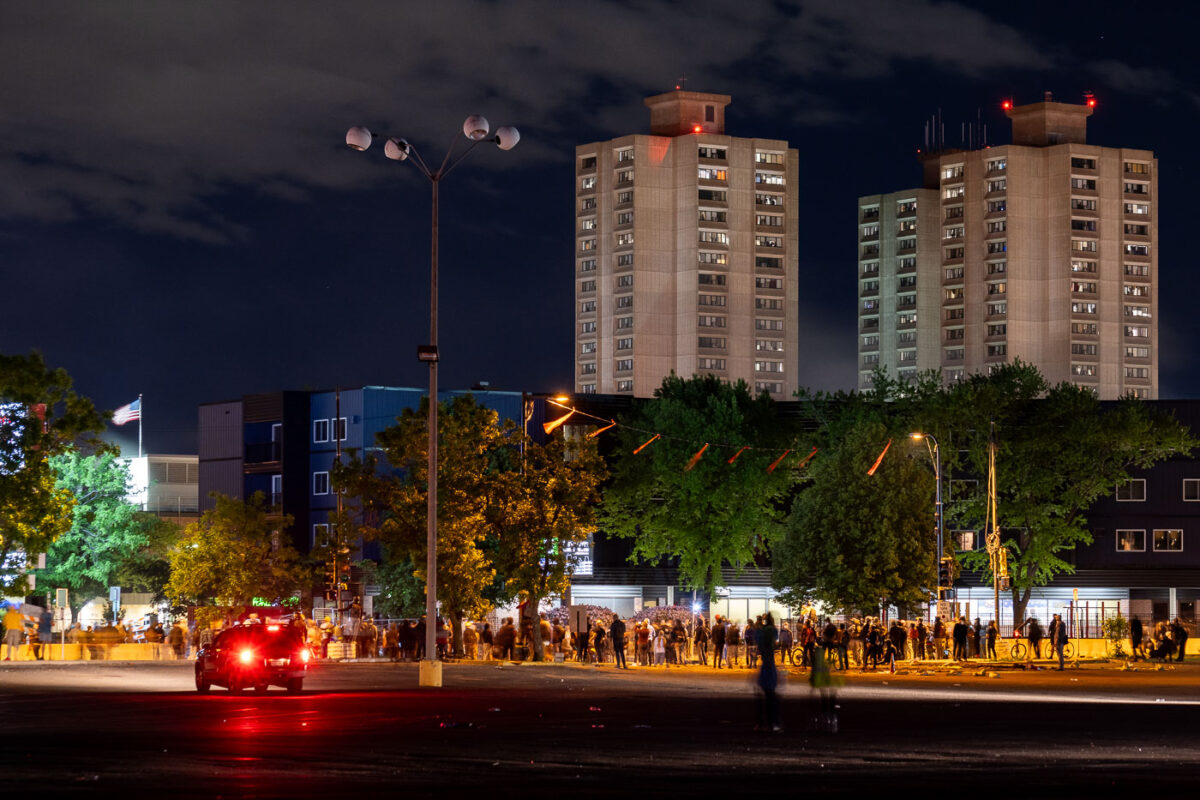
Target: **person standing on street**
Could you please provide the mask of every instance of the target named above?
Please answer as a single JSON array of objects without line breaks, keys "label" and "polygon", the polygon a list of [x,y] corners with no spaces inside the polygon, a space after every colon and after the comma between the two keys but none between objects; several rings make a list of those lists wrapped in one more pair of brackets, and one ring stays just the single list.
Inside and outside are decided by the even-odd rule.
[{"label": "person standing on street", "polygon": [[48,650],[53,641],[53,612],[49,609],[45,609],[39,617],[38,626],[38,632],[39,652],[37,657],[43,660],[48,660]]},{"label": "person standing on street", "polygon": [[714,624],[711,631],[711,636],[713,647],[713,667],[717,669],[721,669],[721,664],[725,654],[726,638],[726,631],[723,619],[719,615],[715,617]]},{"label": "person standing on street", "polygon": [[626,627],[624,623],[617,614],[614,614],[612,620],[609,633],[612,642],[615,661],[615,667],[619,669],[628,669],[626,661]]},{"label": "person standing on street", "polygon": [[19,661],[19,649],[24,639],[24,617],[14,605],[9,607],[3,618],[4,628],[4,645],[8,648],[4,660],[12,660],[15,655]]},{"label": "person standing on street", "polygon": [[1065,646],[1068,641],[1066,626],[1059,614],[1055,614],[1050,627],[1051,631],[1051,639],[1052,647],[1057,654],[1059,665],[1057,670],[1062,671],[1064,668],[1064,654]]},{"label": "person standing on street", "polygon": [[999,631],[995,620],[990,620],[986,630],[987,652],[987,658],[993,660],[997,660],[996,645]]},{"label": "person standing on street", "polygon": [[695,629],[694,638],[695,647],[700,659],[701,664],[707,666],[708,629],[704,621],[700,620]]},{"label": "person standing on street", "polygon": [[754,637],[757,653],[761,660],[757,684],[762,693],[759,712],[757,729],[778,732],[782,730],[780,723],[778,689],[778,673],[775,663],[774,653],[777,640],[777,634],[771,613],[767,613],[764,617],[761,625],[756,627]]},{"label": "person standing on street", "polygon": [[1132,660],[1136,661],[1142,649],[1143,633],[1143,626],[1139,617],[1133,616],[1130,622],[1130,634],[1132,654]]},{"label": "person standing on street", "polygon": [[1178,648],[1176,660],[1182,662],[1184,659],[1186,644],[1189,635],[1187,630],[1179,617],[1176,617],[1172,625],[1172,633]]},{"label": "person standing on street", "polygon": [[976,657],[980,657],[984,655],[984,633],[980,618],[975,618],[973,626],[974,642],[972,655]]},{"label": "person standing on street", "polygon": [[966,660],[968,656],[967,648],[968,634],[969,628],[965,621],[965,617],[959,617],[958,621],[954,624],[952,634],[954,649],[953,660]]}]

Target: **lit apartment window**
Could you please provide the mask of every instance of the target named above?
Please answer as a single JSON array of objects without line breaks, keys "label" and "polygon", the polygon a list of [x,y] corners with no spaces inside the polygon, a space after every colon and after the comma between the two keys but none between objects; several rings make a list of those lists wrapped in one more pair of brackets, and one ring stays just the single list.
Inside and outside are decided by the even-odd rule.
[{"label": "lit apartment window", "polygon": [[1150,273],[1150,266],[1143,264],[1124,264],[1124,275],[1132,277],[1148,277]]},{"label": "lit apartment window", "polygon": [[[783,246],[783,238],[776,236],[767,236],[755,235],[755,246],[760,247],[779,248]],[[874,252],[878,254],[878,245],[874,245]],[[867,250],[870,248],[864,248],[864,255],[868,255]]]},{"label": "lit apartment window", "polygon": [[965,328],[951,328],[946,330],[945,335],[946,340],[951,341],[963,340],[965,336]]},{"label": "lit apartment window", "polygon": [[620,247],[623,246],[629,246],[633,244],[634,238],[634,234],[631,232],[616,234],[616,246]]},{"label": "lit apartment window", "polygon": [[1130,367],[1128,366],[1124,368],[1124,373],[1126,378],[1141,379],[1145,379],[1149,378],[1149,368],[1145,367]]},{"label": "lit apartment window", "polygon": [[915,362],[917,358],[917,354],[915,350],[903,350],[898,353],[898,361],[901,363]]},{"label": "lit apartment window", "polygon": [[596,373],[596,364],[592,362],[581,364],[581,374],[587,375],[591,375]]},{"label": "lit apartment window", "polygon": [[1145,359],[1150,357],[1150,348],[1139,346],[1125,346],[1125,357],[1128,358]]},{"label": "lit apartment window", "polygon": [[949,248],[945,248],[945,260],[951,260],[960,259],[964,258],[965,250],[963,247],[953,247]]},{"label": "lit apartment window", "polygon": [[313,495],[325,495],[329,494],[330,488],[328,471],[321,471],[319,472],[314,472],[312,477]]},{"label": "lit apartment window", "polygon": [[594,292],[596,289],[596,282],[593,278],[589,280],[585,280],[580,283],[580,292]]},{"label": "lit apartment window", "polygon": [[861,264],[861,271],[864,276],[873,275],[877,275],[879,271],[879,264],[876,262],[870,262]]},{"label": "lit apartment window", "polygon": [[961,226],[956,226],[952,227],[948,227],[944,229],[943,238],[946,239],[956,239],[963,238],[964,232],[964,228]]},{"label": "lit apartment window", "polygon": [[755,204],[767,206],[780,206],[784,204],[784,196],[775,194],[763,193],[755,193]]},{"label": "lit apartment window", "polygon": [[1071,364],[1071,374],[1074,376],[1078,376],[1091,377],[1096,375],[1096,369],[1095,365],[1087,364]]},{"label": "lit apartment window", "polygon": [[1079,157],[1071,157],[1071,167],[1074,169],[1087,169],[1092,170],[1096,169],[1096,159]]},{"label": "lit apartment window", "polygon": [[584,259],[580,261],[580,271],[587,272],[594,271],[596,268],[596,259]]},{"label": "lit apartment window", "polygon": [[948,301],[963,299],[966,290],[962,287],[955,287],[953,288],[944,289],[944,299]]},{"label": "lit apartment window", "polygon": [[725,316],[707,315],[700,315],[698,318],[698,327],[705,327],[722,328],[726,327],[727,320]]},{"label": "lit apartment window", "polygon": [[1006,273],[1006,269],[1007,261],[997,261],[987,263],[987,273],[990,275],[1001,275]]},{"label": "lit apartment window", "polygon": [[585,383],[581,385],[581,389],[583,394],[596,394],[596,383]]},{"label": "lit apartment window", "polygon": [[1096,344],[1082,343],[1072,343],[1071,348],[1072,355],[1095,356],[1098,354],[1098,347]]},{"label": "lit apartment window", "polygon": [[1122,502],[1144,502],[1146,499],[1146,479],[1138,478],[1134,478],[1125,483],[1116,487],[1116,500]]},{"label": "lit apartment window", "polygon": [[1002,316],[1007,314],[1007,302],[992,302],[987,304],[987,316]]},{"label": "lit apartment window", "polygon": [[596,176],[588,176],[580,179],[580,186],[582,190],[591,190],[595,188],[596,182]]},{"label": "lit apartment window", "polygon": [[760,297],[755,297],[755,308],[761,310],[782,310],[784,301],[780,298]]},{"label": "lit apartment window", "polygon": [[1149,338],[1149,328],[1142,326],[1135,326],[1125,325],[1123,329],[1124,336],[1130,338]]},{"label": "lit apartment window", "polygon": [[961,280],[964,276],[964,269],[961,265],[956,267],[952,267],[944,269],[944,280]]},{"label": "lit apartment window", "polygon": [[1071,249],[1076,252],[1084,252],[1095,253],[1098,249],[1098,243],[1094,240],[1083,240],[1073,239],[1071,242]]},{"label": "lit apartment window", "polygon": [[1072,281],[1072,293],[1089,293],[1093,294],[1097,292],[1097,285],[1095,282],[1081,281]]},{"label": "lit apartment window", "polygon": [[1006,212],[1006,200],[998,200],[988,201],[987,207],[988,209],[988,213],[1001,213]]},{"label": "lit apartment window", "polygon": [[728,245],[728,234],[720,231],[699,230],[699,241],[705,243],[712,243]]},{"label": "lit apartment window", "polygon": [[633,370],[633,359],[626,358],[628,359],[620,359],[616,361],[615,370],[618,372],[627,372]]},{"label": "lit apartment window", "polygon": [[702,166],[698,168],[698,178],[702,180],[708,180],[727,181],[727,170],[723,168]]},{"label": "lit apartment window", "polygon": [[942,181],[961,179],[964,173],[964,165],[960,164],[946,167],[942,170]]},{"label": "lit apartment window", "polygon": [[1092,191],[1096,190],[1096,180],[1091,178],[1081,178],[1073,177],[1071,180],[1071,188],[1078,190],[1087,190]]},{"label": "lit apartment window", "polygon": [[721,358],[701,357],[697,361],[698,368],[705,370],[726,370],[726,359]]},{"label": "lit apartment window", "polygon": [[1096,273],[1097,269],[1097,262],[1093,261],[1077,260],[1071,260],[1071,270],[1075,273]]},{"label": "lit apartment window", "polygon": [[1007,184],[1006,179],[999,179],[995,180],[987,181],[987,192],[990,193],[1006,191]]},{"label": "lit apartment window", "polygon": [[624,275],[616,276],[616,288],[627,288],[633,286],[633,276],[628,274]]},{"label": "lit apartment window", "polygon": [[623,338],[617,338],[615,345],[615,349],[619,351],[624,350],[629,350],[633,348],[633,337],[625,337]]},{"label": "lit apartment window", "polygon": [[[756,352],[771,352],[782,353],[784,350],[784,342],[781,340],[769,339],[757,339],[755,345]],[[878,335],[863,337],[863,344],[865,348],[870,349],[878,346]]]},{"label": "lit apartment window", "polygon": [[719,160],[725,160],[727,157],[727,152],[725,148],[702,145],[698,147],[698,154],[700,158]]},{"label": "lit apartment window", "polygon": [[727,192],[724,190],[718,190],[701,188],[698,191],[699,200],[706,201],[725,202],[727,197]]},{"label": "lit apartment window", "polygon": [[880,304],[878,299],[866,299],[862,301],[862,310],[869,311],[877,310]]},{"label": "lit apartment window", "polygon": [[755,277],[756,288],[763,289],[767,289],[782,290],[783,286],[783,280],[780,278]]},{"label": "lit apartment window", "polygon": [[580,240],[580,251],[590,251],[596,249],[596,239],[594,238]]},{"label": "lit apartment window", "polygon": [[987,284],[987,291],[988,295],[994,295],[1005,294],[1007,289],[1006,282],[995,282]]},{"label": "lit apartment window", "polygon": [[704,209],[699,209],[699,220],[702,222],[718,222],[723,223],[727,221],[727,212],[722,210]]},{"label": "lit apartment window", "polygon": [[911,325],[915,325],[917,321],[917,312],[908,312],[906,313],[902,313],[897,316],[897,324],[900,326]]},{"label": "lit apartment window", "polygon": [[1180,529],[1154,529],[1152,541],[1154,552],[1182,552],[1183,548],[1183,531]]},{"label": "lit apartment window", "polygon": [[727,263],[727,253],[722,253],[699,251],[699,263],[710,264],[716,264],[723,265]]},{"label": "lit apartment window", "polygon": [[1007,352],[1007,346],[1004,342],[997,344],[991,344],[987,345],[987,357],[997,357],[1006,356]]},{"label": "lit apartment window", "polygon": [[616,308],[621,309],[633,308],[633,295],[625,295],[616,298]]},{"label": "lit apartment window", "polygon": [[761,185],[785,185],[785,175],[778,173],[755,172],[755,183]]},{"label": "lit apartment window", "polygon": [[699,294],[699,305],[704,306],[717,306],[721,307],[726,306],[727,300],[726,295],[703,294]]},{"label": "lit apartment window", "polygon": [[595,210],[597,203],[597,199],[594,197],[586,197],[581,200],[580,205],[581,210]]},{"label": "lit apartment window", "polygon": [[596,330],[596,321],[589,321],[587,322],[582,322],[580,325],[580,332],[583,334],[594,333]]},{"label": "lit apartment window", "polygon": [[1148,175],[1150,172],[1150,164],[1141,162],[1124,162],[1124,171],[1129,174],[1139,174]]},{"label": "lit apartment window", "polygon": [[617,192],[616,201],[617,205],[621,205],[628,204],[633,202],[633,190],[624,190]]},{"label": "lit apartment window", "polygon": [[621,380],[616,382],[616,390],[619,392],[633,392],[633,380]]},{"label": "lit apartment window", "polygon": [[994,221],[988,222],[987,229],[988,233],[992,233],[1005,232],[1007,229],[1006,220],[998,220]]},{"label": "lit apartment window", "polygon": [[1151,318],[1150,307],[1146,306],[1125,305],[1124,308],[1124,317]]},{"label": "lit apartment window", "polygon": [[594,217],[581,220],[580,223],[580,229],[586,231],[595,230],[597,225],[596,219]]},{"label": "lit apartment window", "polygon": [[900,220],[897,225],[897,232],[902,234],[905,233],[909,233],[915,231],[917,227],[917,221],[914,219],[907,219],[905,220]]},{"label": "lit apartment window", "polygon": [[723,337],[700,336],[698,339],[698,347],[705,349],[725,349],[727,345],[727,340]]},{"label": "lit apartment window", "polygon": [[581,354],[588,354],[596,352],[597,343],[593,341],[591,342],[587,342],[581,343]]},{"label": "lit apartment window", "polygon": [[784,326],[784,321],[781,319],[765,319],[759,318],[755,320],[755,330],[783,330]]},{"label": "lit apartment window", "polygon": [[1098,335],[1098,324],[1093,322],[1073,322],[1071,325],[1071,330],[1073,334],[1092,335]]},{"label": "lit apartment window", "polygon": [[904,238],[897,240],[897,250],[908,250],[916,248],[916,240],[914,236],[909,238]]},{"label": "lit apartment window", "polygon": [[897,268],[902,271],[915,268],[916,264],[916,258],[913,256],[905,256],[907,257],[902,257],[897,260]]},{"label": "lit apartment window", "polygon": [[916,340],[916,331],[902,331],[897,333],[897,342],[902,345],[911,344],[915,344]]},{"label": "lit apartment window", "polygon": [[1095,199],[1075,198],[1071,198],[1071,210],[1092,211],[1097,211],[1097,202]]},{"label": "lit apartment window", "polygon": [[623,184],[632,183],[634,178],[634,173],[633,169],[624,169],[622,170],[618,170],[616,174],[616,183]]},{"label": "lit apartment window", "polygon": [[755,371],[758,372],[781,373],[784,371],[782,362],[774,361],[755,361]]},{"label": "lit apartment window", "polygon": [[1006,323],[1000,323],[996,324],[989,324],[987,327],[987,335],[990,337],[1006,335],[1007,326]]},{"label": "lit apartment window", "polygon": [[995,159],[987,162],[987,167],[988,171],[1001,171],[1006,170],[1006,159]]},{"label": "lit apartment window", "polygon": [[624,211],[616,213],[616,225],[627,225],[633,223],[633,211]]},{"label": "lit apartment window", "polygon": [[897,285],[899,289],[911,288],[916,286],[916,275],[908,275],[906,276],[901,276],[898,280]]},{"label": "lit apartment window", "polygon": [[917,200],[898,201],[896,208],[896,212],[898,216],[905,216],[915,214],[917,207]]},{"label": "lit apartment window", "polygon": [[589,300],[581,303],[580,306],[580,311],[583,313],[591,313],[596,311],[596,300]]},{"label": "lit apartment window", "polygon": [[1124,287],[1124,295],[1132,297],[1149,297],[1150,293],[1150,288],[1148,285],[1140,284],[1126,284]]},{"label": "lit apartment window", "polygon": [[722,274],[710,273],[699,273],[698,277],[698,281],[701,286],[722,286],[726,285],[726,276]]},{"label": "lit apartment window", "polygon": [[[780,215],[756,214],[756,225],[770,227],[782,227],[784,223],[784,218]],[[865,228],[862,235],[867,235]],[[878,226],[875,226],[876,234],[878,231]]]},{"label": "lit apartment window", "polygon": [[780,165],[784,163],[785,154],[778,152],[772,152],[756,151],[755,156],[755,164],[765,164]]},{"label": "lit apartment window", "polygon": [[1126,194],[1139,194],[1144,195],[1149,193],[1149,184],[1143,183],[1137,183],[1125,182],[1123,187]]},{"label": "lit apartment window", "polygon": [[617,317],[616,320],[616,328],[620,330],[627,329],[631,329],[633,326],[633,316]]},{"label": "lit apartment window", "polygon": [[615,156],[618,163],[634,161],[634,152],[632,148],[624,148],[616,151]]},{"label": "lit apartment window", "polygon": [[1148,215],[1150,212],[1150,208],[1149,204],[1137,203],[1124,203],[1124,210],[1125,214],[1134,215]]},{"label": "lit apartment window", "polygon": [[1116,529],[1116,550],[1119,552],[1144,552],[1145,548],[1145,530]]},{"label": "lit apartment window", "polygon": [[1071,313],[1094,315],[1097,310],[1097,304],[1093,302],[1072,302],[1071,307]]}]

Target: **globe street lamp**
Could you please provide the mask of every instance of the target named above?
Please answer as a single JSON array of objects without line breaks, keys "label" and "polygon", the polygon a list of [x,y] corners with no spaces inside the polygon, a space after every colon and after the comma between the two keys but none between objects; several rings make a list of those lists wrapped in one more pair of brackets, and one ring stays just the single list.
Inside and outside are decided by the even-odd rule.
[{"label": "globe street lamp", "polygon": [[937,598],[939,602],[942,598],[942,572],[941,568],[944,554],[944,530],[942,488],[942,476],[940,464],[940,452],[936,438],[931,434],[916,432],[909,435],[914,440],[924,440],[930,453],[935,472],[935,514],[936,536],[936,563],[938,583]]},{"label": "globe street lamp", "polygon": [[[438,492],[438,386],[437,382],[438,354],[438,275],[439,189],[441,181],[482,141],[494,142],[501,150],[511,150],[519,142],[520,136],[515,127],[501,126],[489,137],[489,123],[483,116],[475,114],[468,117],[463,124],[463,134],[472,144],[456,155],[453,142],[436,170],[430,168],[413,145],[403,138],[387,137],[384,144],[384,155],[391,160],[412,163],[420,173],[430,181],[432,189],[431,223],[430,344],[418,346],[418,359],[429,364],[427,535],[427,577],[425,657],[420,664],[419,685],[441,687],[441,665],[436,648],[437,619],[436,582],[436,561]],[[346,133],[346,145],[355,151],[366,151],[377,137],[365,127],[355,126]]]}]

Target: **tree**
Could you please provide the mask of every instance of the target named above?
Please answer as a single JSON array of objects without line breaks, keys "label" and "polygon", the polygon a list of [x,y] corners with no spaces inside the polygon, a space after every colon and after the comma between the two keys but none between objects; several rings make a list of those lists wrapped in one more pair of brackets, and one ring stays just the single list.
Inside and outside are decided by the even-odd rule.
[{"label": "tree", "polygon": [[[496,562],[509,596],[523,596],[530,608],[537,610],[542,599],[566,592],[575,566],[575,549],[595,530],[594,511],[605,470],[592,439],[567,440],[563,433],[556,433],[545,445],[526,440],[520,468],[496,474],[491,482],[487,517],[496,539]],[[543,642],[535,624],[533,640],[534,660],[543,659]]]},{"label": "tree", "polygon": [[[797,498],[786,533],[774,550],[774,584],[783,590],[782,601],[796,608],[816,599],[837,609],[872,610],[884,602],[911,609],[927,599],[929,588],[935,584],[935,541],[932,524],[933,472],[923,449],[915,454],[905,447],[908,441],[901,422],[892,431],[879,419],[865,419],[842,431],[841,439],[822,442],[820,454],[807,470],[810,482]],[[890,437],[895,441],[873,476],[866,473]]]},{"label": "tree", "polygon": [[69,491],[58,487],[49,460],[77,443],[94,446],[99,443],[92,435],[104,429],[104,418],[94,407],[91,401],[75,393],[70,377],[63,369],[49,369],[40,355],[35,352],[27,356],[0,355],[0,588],[10,591],[25,583],[26,563],[14,563],[12,556],[21,556],[25,562],[34,554],[45,553],[58,536],[71,529],[73,521],[73,500]]},{"label": "tree", "polygon": [[[465,617],[483,615],[495,601],[495,567],[485,540],[488,535],[489,480],[493,474],[511,468],[517,455],[518,432],[510,420],[501,425],[496,412],[477,404],[471,395],[463,395],[440,405],[438,441],[439,455],[438,484],[437,597],[453,627],[455,651],[461,652],[462,621]],[[361,458],[352,452],[347,463],[334,466],[333,486],[359,502],[360,533],[367,538],[379,538],[391,555],[414,563],[413,575],[424,583],[427,547],[428,441],[428,400],[424,400],[417,411],[405,410],[393,426],[377,434],[376,442],[383,454],[383,463],[370,452]]]},{"label": "tree", "polygon": [[[1131,397],[1102,404],[1090,390],[1065,383],[1049,387],[1035,367],[1018,362],[998,368],[992,375],[974,375],[949,390],[947,407],[954,431],[954,449],[969,453],[964,467],[976,475],[986,476],[989,428],[994,422],[997,441],[998,527],[1009,532],[1005,544],[1014,560],[1010,569],[1014,618],[1022,621],[1033,587],[1049,583],[1057,575],[1074,571],[1064,555],[1080,544],[1092,543],[1086,515],[1092,503],[1130,480],[1131,469],[1144,469],[1172,456],[1187,455],[1198,445],[1185,428],[1172,418]],[[962,527],[982,527],[985,486],[982,480],[977,489],[949,506],[947,515]],[[987,552],[972,551],[961,556],[965,567],[987,571]]]},{"label": "tree", "polygon": [[[787,465],[768,473],[767,467],[787,449],[800,447],[788,427],[777,417],[775,404],[766,393],[754,398],[743,381],[731,385],[712,375],[683,380],[673,374],[664,379],[654,398],[638,405],[621,430],[621,447],[612,470],[614,479],[604,493],[598,524],[610,535],[633,540],[633,558],[656,562],[664,558],[677,559],[683,587],[711,593],[720,582],[723,566],[740,570],[768,551],[786,516],[786,500],[796,481],[796,472]],[[691,470],[684,468],[706,442],[710,447]],[[636,455],[632,451],[657,432],[663,436]],[[750,447],[731,464],[727,460],[744,447]]]},{"label": "tree", "polygon": [[262,492],[258,492],[245,502],[215,494],[216,506],[187,526],[169,557],[171,576],[167,586],[167,594],[175,603],[191,602],[216,607],[228,614],[259,599],[276,605],[292,597],[306,576],[297,553],[279,532],[292,524],[290,515],[269,515]]},{"label": "tree", "polygon": [[123,577],[133,583],[140,574],[147,580],[136,581],[141,585],[154,584],[152,574],[162,572],[153,562],[161,560],[163,546],[177,529],[172,525],[143,512],[127,501],[129,470],[113,453],[105,451],[90,456],[73,449],[49,459],[50,465],[56,476],[56,489],[69,492],[73,501],[72,525],[52,543],[47,552],[47,568],[39,571],[39,576],[47,586],[70,588],[74,606],[82,605],[89,598],[106,593],[107,587],[124,583]]}]

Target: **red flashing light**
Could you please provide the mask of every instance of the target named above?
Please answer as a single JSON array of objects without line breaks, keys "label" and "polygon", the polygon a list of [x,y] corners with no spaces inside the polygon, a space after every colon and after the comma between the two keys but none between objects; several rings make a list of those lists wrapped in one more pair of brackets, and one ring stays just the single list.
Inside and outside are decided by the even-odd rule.
[{"label": "red flashing light", "polygon": [[1003,110],[1010,110],[1012,107],[1012,100],[1004,100],[1001,105]]},{"label": "red flashing light", "polygon": [[271,632],[277,632],[280,630],[280,626],[276,624],[272,624],[267,626],[267,630]]},{"label": "red flashing light", "polygon": [[1088,107],[1092,108],[1096,107],[1096,99],[1090,96],[1087,100]]},{"label": "red flashing light", "polygon": [[693,126],[693,133],[697,134],[702,132],[702,126],[698,124],[697,124]]},{"label": "red flashing light", "polygon": [[307,663],[311,660],[311,652],[307,649],[301,650],[300,657],[303,663]]},{"label": "red flashing light", "polygon": [[243,664],[248,664],[252,662],[254,654],[252,650],[245,649],[240,652],[239,656],[240,660]]}]

